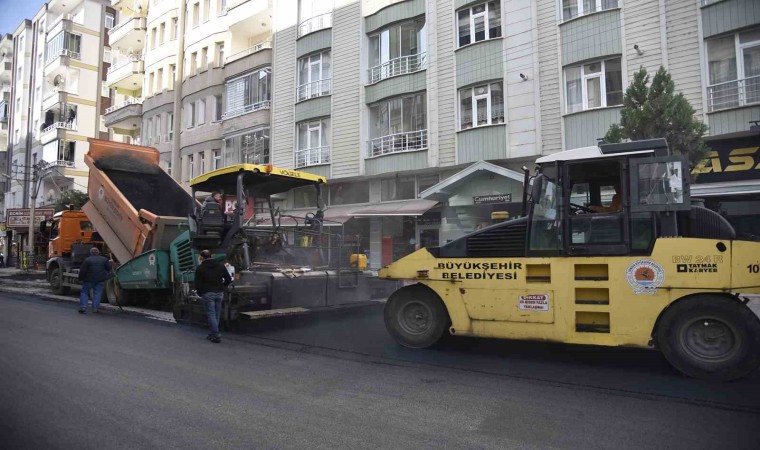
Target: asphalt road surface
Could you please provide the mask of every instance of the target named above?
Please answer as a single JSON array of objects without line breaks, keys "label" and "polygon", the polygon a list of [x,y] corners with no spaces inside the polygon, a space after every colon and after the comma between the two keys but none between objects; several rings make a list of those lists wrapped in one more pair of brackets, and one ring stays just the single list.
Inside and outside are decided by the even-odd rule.
[{"label": "asphalt road surface", "polygon": [[0,380],[0,448],[184,448],[749,448],[760,448],[760,372],[737,382],[719,384],[687,379],[675,373],[657,352],[453,338],[433,350],[407,350],[396,345],[383,330],[381,305],[325,314],[248,323],[217,346],[205,340],[206,329],[114,312],[78,315],[76,305],[0,293]]}]

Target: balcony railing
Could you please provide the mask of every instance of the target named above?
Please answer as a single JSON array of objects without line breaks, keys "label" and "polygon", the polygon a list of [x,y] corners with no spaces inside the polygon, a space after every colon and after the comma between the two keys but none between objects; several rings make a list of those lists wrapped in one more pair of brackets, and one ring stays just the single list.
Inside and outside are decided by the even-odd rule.
[{"label": "balcony railing", "polygon": [[395,134],[380,137],[373,139],[368,142],[368,153],[367,157],[371,158],[388,154],[401,152],[421,150],[427,148],[428,144],[427,139],[427,129]]},{"label": "balcony railing", "polygon": [[708,111],[711,112],[726,109],[741,107],[747,105],[760,103],[760,75],[713,85],[707,87],[708,101]]},{"label": "balcony railing", "polygon": [[298,86],[297,93],[297,101],[301,101],[322,96],[330,95],[331,91],[331,79],[325,79],[308,83]]},{"label": "balcony railing", "polygon": [[56,53],[47,56],[46,64],[52,63],[51,62],[60,56],[66,56],[72,59],[78,60],[82,58],[80,53],[71,51],[67,49],[61,49]]},{"label": "balcony railing", "polygon": [[110,107],[105,110],[105,114],[108,114],[124,107],[136,104],[141,104],[143,103],[143,99],[133,99],[127,100],[118,104],[114,105]]},{"label": "balcony railing", "polygon": [[74,123],[66,122],[62,122],[58,121],[60,122],[55,122],[42,130],[42,134],[43,134],[47,133],[56,129],[76,130],[76,126]]},{"label": "balcony railing", "polygon": [[225,64],[233,61],[244,57],[258,52],[265,49],[271,49],[272,45],[271,41],[265,41],[258,43],[253,46],[248,48],[244,50],[231,55],[225,58]]},{"label": "balcony railing", "polygon": [[300,23],[298,27],[298,36],[299,38],[313,32],[332,27],[332,19],[333,13],[329,12],[308,19]]},{"label": "balcony railing", "polygon": [[248,113],[260,110],[267,109],[271,109],[271,101],[270,100],[254,103],[230,110],[222,114],[222,119],[224,120],[232,118]]},{"label": "balcony railing", "polygon": [[116,63],[112,64],[108,69],[107,74],[110,74],[128,65],[142,60],[141,56],[132,55],[126,58],[118,59]]},{"label": "balcony railing", "polygon": [[76,162],[60,159],[50,162],[48,162],[49,167],[53,167],[57,166],[62,167],[74,167]]},{"label": "balcony railing", "polygon": [[317,165],[326,164],[330,162],[330,153],[328,145],[323,147],[318,147],[296,150],[296,168]]},{"label": "balcony railing", "polygon": [[368,70],[370,85],[387,78],[416,72],[426,67],[426,53],[423,52],[413,55],[404,56],[390,60],[380,65],[373,67]]}]

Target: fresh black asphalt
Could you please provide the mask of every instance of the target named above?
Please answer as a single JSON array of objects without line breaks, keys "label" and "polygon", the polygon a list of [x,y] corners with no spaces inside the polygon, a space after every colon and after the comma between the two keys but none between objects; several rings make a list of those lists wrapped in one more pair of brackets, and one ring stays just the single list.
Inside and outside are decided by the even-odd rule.
[{"label": "fresh black asphalt", "polygon": [[431,350],[410,350],[397,346],[384,331],[381,306],[247,323],[217,346],[205,340],[205,328],[173,324],[116,312],[78,315],[74,304],[53,302],[11,294],[0,294],[0,380],[0,448],[102,448],[692,448],[760,448],[760,372],[737,382],[717,384],[688,379],[676,374],[655,351],[452,338]]}]

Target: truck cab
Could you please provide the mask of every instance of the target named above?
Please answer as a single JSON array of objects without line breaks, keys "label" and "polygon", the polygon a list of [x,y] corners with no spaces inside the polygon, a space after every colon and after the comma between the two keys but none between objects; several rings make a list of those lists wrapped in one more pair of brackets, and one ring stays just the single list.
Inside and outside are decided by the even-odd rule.
[{"label": "truck cab", "polygon": [[94,230],[93,225],[84,212],[77,210],[68,210],[59,212],[54,215],[50,224],[45,227],[49,228],[48,259],[46,266],[46,275],[54,292],[58,294],[66,294],[70,287],[77,285],[76,276],[76,271],[84,260],[89,254],[89,250],[94,246],[102,249],[104,244],[101,238]]},{"label": "truck cab", "polygon": [[538,159],[535,176],[523,187],[529,194],[525,216],[478,230],[438,248],[422,249],[381,269],[380,278],[406,280],[409,285],[393,293],[385,308],[386,329],[401,345],[424,348],[436,342],[444,332],[460,335],[613,346],[657,347],[680,372],[701,378],[730,379],[745,375],[760,364],[760,320],[749,307],[750,295],[760,293],[760,279],[751,269],[760,251],[760,242],[738,239],[732,226],[720,214],[691,203],[687,160],[680,155],[671,155],[663,138],[558,152]]}]

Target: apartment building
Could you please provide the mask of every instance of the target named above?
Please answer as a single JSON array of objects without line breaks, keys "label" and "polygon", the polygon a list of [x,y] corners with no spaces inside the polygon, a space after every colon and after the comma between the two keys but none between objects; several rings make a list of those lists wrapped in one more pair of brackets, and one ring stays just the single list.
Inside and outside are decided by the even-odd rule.
[{"label": "apartment building", "polygon": [[[10,166],[9,137],[9,122],[11,106],[11,85],[13,66],[13,38],[11,34],[5,34],[0,37],[0,222],[5,222],[5,212],[6,192],[10,186],[10,178],[8,174],[8,167]],[[6,237],[4,232],[0,236],[0,252],[7,253],[6,246]]]},{"label": "apartment building", "polygon": [[[86,190],[88,173],[83,159],[88,150],[87,138],[108,136],[101,120],[109,101],[103,82],[107,68],[103,61],[104,50],[108,45],[105,27],[112,24],[113,15],[103,0],[55,0],[44,4],[32,20],[24,20],[13,34],[14,57],[9,128],[10,134],[10,184],[5,204],[5,208],[28,208],[30,199],[31,166],[43,161],[48,164],[38,190],[37,206],[49,205],[66,189]],[[15,241],[20,242],[26,238],[27,230],[22,227],[13,231]]]}]

